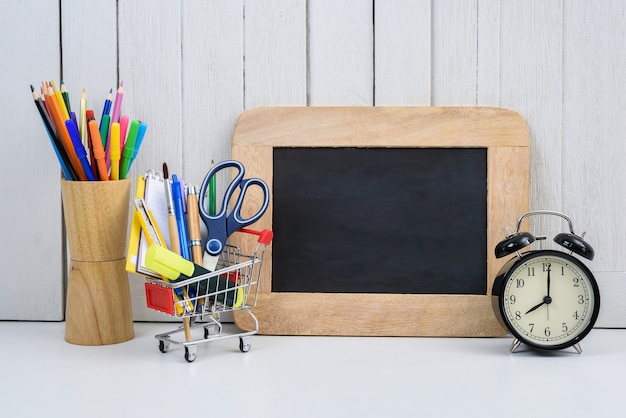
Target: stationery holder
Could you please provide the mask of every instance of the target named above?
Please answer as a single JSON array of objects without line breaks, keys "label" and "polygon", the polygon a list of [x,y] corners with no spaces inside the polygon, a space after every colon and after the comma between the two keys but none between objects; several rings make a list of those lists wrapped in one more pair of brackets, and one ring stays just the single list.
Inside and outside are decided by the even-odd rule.
[{"label": "stationery holder", "polygon": [[70,343],[81,345],[103,345],[119,343],[132,339],[134,335],[130,294],[127,274],[125,270],[125,258],[130,199],[130,179],[115,181],[71,181],[61,180],[62,201],[70,255],[70,261],[66,307],[66,321],[65,340]]}]

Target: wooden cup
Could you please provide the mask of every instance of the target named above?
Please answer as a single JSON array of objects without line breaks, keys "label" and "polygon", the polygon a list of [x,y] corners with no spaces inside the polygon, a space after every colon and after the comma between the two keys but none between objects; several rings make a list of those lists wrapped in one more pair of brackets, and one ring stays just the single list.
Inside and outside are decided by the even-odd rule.
[{"label": "wooden cup", "polygon": [[127,274],[125,270],[125,258],[130,198],[130,179],[115,181],[69,181],[61,180],[62,201],[70,253],[70,264],[66,305],[66,323],[65,340],[70,343],[82,345],[102,345],[119,343],[132,339],[134,335],[130,294]]}]

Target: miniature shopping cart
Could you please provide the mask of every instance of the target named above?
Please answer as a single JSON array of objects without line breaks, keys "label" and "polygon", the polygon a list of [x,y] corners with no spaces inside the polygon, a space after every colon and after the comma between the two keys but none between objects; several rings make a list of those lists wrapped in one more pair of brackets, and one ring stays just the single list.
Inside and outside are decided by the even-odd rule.
[{"label": "miniature shopping cart", "polygon": [[[273,233],[269,230],[257,231],[241,228],[240,233],[259,235],[252,255],[243,254],[238,246],[226,245],[220,257],[215,271],[181,281],[169,282],[148,278],[145,284],[147,306],[163,313],[190,322],[170,332],[154,335],[159,341],[159,350],[164,353],[168,351],[171,345],[183,345],[185,350],[185,359],[189,362],[195,361],[198,344],[229,338],[239,337],[239,350],[246,353],[251,347],[250,336],[258,332],[258,321],[250,309],[255,306],[258,294],[262,262],[265,251],[273,238]],[[243,311],[250,317],[254,326],[253,330],[231,333],[224,332],[219,314],[232,311]],[[192,329],[203,329],[202,338],[193,340],[190,336]]]}]

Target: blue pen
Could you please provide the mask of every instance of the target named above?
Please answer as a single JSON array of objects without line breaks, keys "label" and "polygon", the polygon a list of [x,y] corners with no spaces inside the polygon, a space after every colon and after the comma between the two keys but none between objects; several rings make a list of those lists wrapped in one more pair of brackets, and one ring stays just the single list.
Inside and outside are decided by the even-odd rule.
[{"label": "blue pen", "polygon": [[68,119],[65,123],[77,156],[89,181],[95,181],[96,179],[91,167],[87,158],[87,154],[83,145],[81,139],[78,129],[75,123],[72,119]]},{"label": "blue pen", "polygon": [[183,204],[183,198],[181,190],[182,184],[174,173],[172,176],[172,198],[174,206],[174,210],[179,238],[180,248],[180,255],[187,260],[191,260],[186,224],[186,219]]}]

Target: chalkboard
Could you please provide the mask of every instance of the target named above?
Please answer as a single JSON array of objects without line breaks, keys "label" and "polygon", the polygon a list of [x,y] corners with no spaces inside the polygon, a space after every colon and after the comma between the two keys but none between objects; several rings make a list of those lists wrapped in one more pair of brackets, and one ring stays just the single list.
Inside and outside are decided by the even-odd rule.
[{"label": "chalkboard", "polygon": [[[232,158],[243,162],[247,176],[261,177],[270,185],[271,199],[265,216],[252,227],[275,230],[274,241],[265,254],[254,312],[259,323],[259,333],[285,335],[490,336],[505,334],[492,312],[490,288],[503,261],[495,258],[493,248],[515,225],[509,224],[529,209],[530,163],[529,134],[521,115],[508,109],[472,107],[269,107],[246,110],[240,115],[233,133]],[[234,312],[235,324],[245,330],[253,329],[255,324],[244,313]],[[244,251],[254,250],[248,243],[234,235],[230,239]],[[345,218],[330,219],[324,215],[340,206]],[[417,258],[428,249],[430,259],[436,259],[430,266]],[[386,214],[396,222],[382,230]],[[259,206],[260,197],[250,202],[250,211]],[[341,169],[349,159],[352,167]],[[404,186],[409,192],[393,191]],[[301,193],[300,202],[291,193]],[[400,260],[388,257],[398,252]],[[408,183],[396,184],[406,176]],[[371,276],[386,275],[382,281]],[[369,231],[374,242],[367,243]],[[374,200],[381,193],[385,199]],[[408,223],[406,231],[399,228]]]},{"label": "chalkboard", "polygon": [[[273,245],[273,292],[319,292],[439,294],[486,294],[487,165],[486,148],[274,148],[274,178],[273,191],[274,213],[273,230],[278,238]],[[456,262],[449,262],[452,255]]]}]

